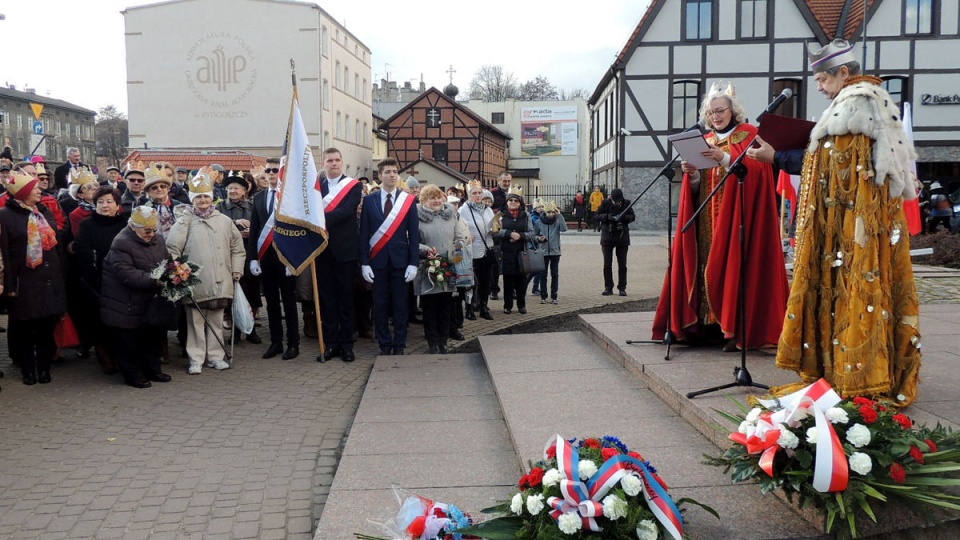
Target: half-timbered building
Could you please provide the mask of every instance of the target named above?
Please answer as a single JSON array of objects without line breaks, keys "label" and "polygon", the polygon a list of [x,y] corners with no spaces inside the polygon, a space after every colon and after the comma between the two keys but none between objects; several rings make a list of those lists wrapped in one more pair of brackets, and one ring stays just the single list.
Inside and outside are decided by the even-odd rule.
[{"label": "half-timbered building", "polygon": [[[956,0],[652,0],[642,18],[590,98],[592,175],[594,184],[623,188],[627,197],[634,196],[655,179],[662,166],[674,157],[666,137],[696,123],[699,103],[712,81],[732,81],[751,118],[755,118],[783,88],[790,88],[795,96],[781,106],[777,113],[814,120],[829,103],[819,94],[807,61],[807,46],[818,47],[839,36],[856,43],[865,73],[881,77],[894,100],[912,105],[915,142],[919,156],[919,174],[922,180],[960,176],[960,54],[960,9]],[[636,206],[640,229],[662,230],[667,227],[669,183],[660,178]]]},{"label": "half-timbered building", "polygon": [[401,170],[423,158],[437,162],[471,179],[479,179],[487,185],[493,185],[498,174],[507,168],[508,149],[510,137],[470,110],[435,88],[430,88],[382,123],[379,128],[386,133],[389,156],[399,160]]}]

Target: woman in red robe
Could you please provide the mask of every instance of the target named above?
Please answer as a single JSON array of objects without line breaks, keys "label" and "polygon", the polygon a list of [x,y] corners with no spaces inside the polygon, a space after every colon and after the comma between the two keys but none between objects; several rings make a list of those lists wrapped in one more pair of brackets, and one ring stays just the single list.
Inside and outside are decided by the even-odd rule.
[{"label": "woman in red robe", "polygon": [[781,331],[789,289],[779,235],[774,179],[771,166],[746,157],[743,162],[748,171],[744,181],[746,258],[744,282],[746,289],[746,345],[742,337],[738,312],[741,263],[739,182],[736,176],[731,176],[699,216],[695,226],[683,233],[679,231],[725,175],[730,164],[746,151],[756,135],[757,128],[746,123],[746,114],[731,84],[724,87],[715,83],[705,97],[700,112],[707,128],[713,130],[705,137],[710,148],[702,153],[718,162],[715,168],[699,171],[684,161],[677,227],[669,273],[665,279],[653,327],[653,339],[663,340],[668,322],[677,341],[690,344],[700,344],[722,338],[725,342],[724,351],[732,351],[739,347],[756,348],[776,345]]}]

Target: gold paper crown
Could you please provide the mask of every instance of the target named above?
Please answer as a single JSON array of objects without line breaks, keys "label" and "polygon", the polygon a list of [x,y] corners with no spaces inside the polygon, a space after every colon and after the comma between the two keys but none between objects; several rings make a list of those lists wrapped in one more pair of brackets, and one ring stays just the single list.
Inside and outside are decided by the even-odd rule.
[{"label": "gold paper crown", "polygon": [[191,201],[196,197],[203,195],[213,198],[213,186],[214,182],[212,176],[213,170],[209,167],[202,167],[195,176],[188,181],[189,185],[189,197]]},{"label": "gold paper crown", "polygon": [[255,178],[260,175],[265,173],[265,166],[259,165],[251,169],[251,173],[254,177]]},{"label": "gold paper crown", "polygon": [[476,179],[472,180],[468,183],[468,191],[469,189],[470,188],[478,188],[483,189],[482,183],[479,180]]},{"label": "gold paper crown", "polygon": [[43,163],[39,162],[35,164],[36,177],[37,176],[43,175],[50,176],[50,174],[46,169]]},{"label": "gold paper crown", "polygon": [[81,186],[88,183],[96,183],[98,182],[96,177],[88,167],[79,167],[75,170],[70,170],[70,176],[71,184],[79,185]]},{"label": "gold paper crown", "polygon": [[544,211],[547,212],[557,212],[558,208],[555,202],[551,200],[552,201],[547,201],[544,206]]},{"label": "gold paper crown", "polygon": [[172,181],[165,174],[164,169],[168,164],[160,162],[158,163],[151,163],[144,171],[145,180],[144,183],[144,189],[148,188],[154,184],[159,183],[164,183],[169,186],[172,185]]},{"label": "gold paper crown", "polygon": [[[35,185],[39,181],[21,169],[11,170],[11,176],[6,183],[6,190],[13,198],[21,200],[29,194],[29,191],[23,192],[23,197],[18,197],[21,191],[31,186]],[[28,188],[32,191],[32,186]]]},{"label": "gold paper crown", "polygon": [[157,212],[153,207],[146,205],[141,205],[132,210],[129,222],[136,227],[141,228],[157,228],[159,221],[159,216]]},{"label": "gold paper crown", "polygon": [[708,95],[711,96],[718,96],[722,95],[732,97],[736,97],[736,90],[731,81],[721,81],[719,80],[712,83]]}]

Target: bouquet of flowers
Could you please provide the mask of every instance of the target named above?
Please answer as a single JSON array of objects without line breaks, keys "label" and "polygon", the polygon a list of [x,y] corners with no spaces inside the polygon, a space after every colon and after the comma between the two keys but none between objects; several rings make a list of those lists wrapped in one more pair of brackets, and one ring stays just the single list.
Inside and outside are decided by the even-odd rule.
[{"label": "bouquet of flowers", "polygon": [[682,514],[679,506],[689,502],[700,506],[719,518],[714,510],[690,499],[672,500],[665,482],[658,476],[655,468],[638,453],[630,451],[622,441],[613,436],[566,440],[557,434],[547,442],[542,460],[532,465],[530,472],[519,479],[519,490],[510,501],[482,511],[503,514],[498,517],[461,530],[461,533],[475,534],[489,540],[587,538],[649,540],[672,537],[676,540],[684,538]]},{"label": "bouquet of flowers", "polygon": [[161,284],[162,288],[160,293],[162,297],[172,302],[176,302],[184,298],[192,296],[194,286],[201,282],[198,275],[202,267],[185,259],[183,256],[176,259],[169,259],[160,264],[151,272],[150,276]]},{"label": "bouquet of flowers", "polygon": [[[400,507],[396,515],[381,526],[390,539],[401,540],[462,540],[476,537],[459,534],[457,530],[472,525],[472,518],[453,505],[437,502],[417,495],[411,494],[394,486],[393,493]],[[360,540],[386,540],[388,539],[356,533],[355,537]]]},{"label": "bouquet of flowers", "polygon": [[741,414],[718,413],[739,426],[729,437],[735,444],[720,457],[707,457],[707,463],[725,467],[735,483],[757,480],[763,493],[781,489],[790,501],[798,495],[800,507],[812,506],[826,514],[826,530],[832,531],[838,517],[847,522],[847,526],[836,531],[840,537],[857,537],[856,512],[860,510],[873,520],[878,520],[871,505],[896,497],[908,503],[922,503],[960,511],[960,498],[945,491],[950,486],[960,486],[960,479],[945,478],[943,474],[960,471],[960,447],[956,433],[938,424],[934,429],[914,425],[910,418],[882,403],[865,398],[841,399],[825,380],[821,380],[797,392],[774,400],[758,400],[761,406],[750,410],[740,404]]},{"label": "bouquet of flowers", "polygon": [[421,268],[430,284],[429,290],[436,286],[442,286],[455,277],[454,268],[455,261],[451,260],[447,256],[431,252],[420,264]]}]

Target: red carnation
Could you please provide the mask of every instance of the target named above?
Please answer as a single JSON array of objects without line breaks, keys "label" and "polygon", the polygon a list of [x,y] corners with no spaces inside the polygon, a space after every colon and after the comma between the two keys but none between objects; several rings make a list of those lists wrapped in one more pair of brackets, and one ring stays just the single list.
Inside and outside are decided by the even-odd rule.
[{"label": "red carnation", "polygon": [[644,461],[644,459],[641,454],[640,454],[636,452],[632,451],[627,454],[631,457],[641,461]]},{"label": "red carnation", "polygon": [[924,463],[923,452],[915,445],[910,447],[909,453],[912,458],[919,463],[922,464]]},{"label": "red carnation", "polygon": [[556,456],[556,445],[554,445],[549,447],[546,451],[546,455],[548,459],[554,459]]},{"label": "red carnation", "polygon": [[862,405],[859,410],[864,422],[870,424],[875,423],[878,419],[878,413],[870,406],[866,405]]},{"label": "red carnation", "polygon": [[884,412],[888,409],[887,408],[881,404],[878,403],[876,406],[879,411]]},{"label": "red carnation", "polygon": [[860,406],[867,405],[872,406],[873,404],[872,400],[869,399],[861,396],[860,396],[853,398],[853,402],[858,405],[862,405]]},{"label": "red carnation", "polygon": [[933,453],[938,452],[938,448],[935,443],[931,440],[927,438],[924,442],[928,445],[929,449],[929,453]]},{"label": "red carnation", "polygon": [[908,429],[912,427],[912,421],[906,415],[902,414],[897,414],[892,417],[900,425],[902,429]]},{"label": "red carnation", "polygon": [[533,468],[527,476],[529,487],[536,487],[542,485],[542,479],[545,472],[541,467]]},{"label": "red carnation", "polygon": [[618,455],[619,455],[619,451],[614,448],[605,447],[601,450],[601,454],[604,461],[606,461]]},{"label": "red carnation", "polygon": [[601,444],[599,440],[594,438],[590,438],[585,440],[584,439],[582,446],[584,447],[597,449],[601,448]]},{"label": "red carnation", "polygon": [[889,475],[894,482],[899,483],[904,483],[906,480],[906,474],[905,470],[902,465],[898,463],[891,464]]}]

